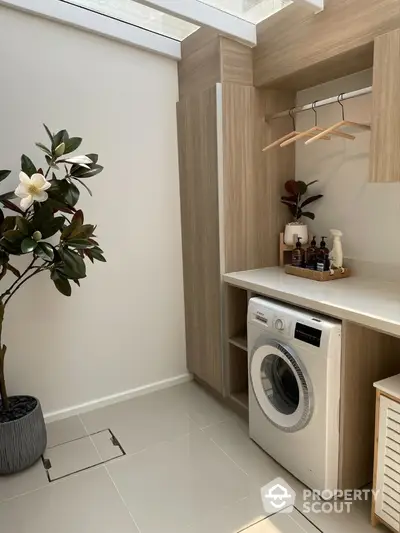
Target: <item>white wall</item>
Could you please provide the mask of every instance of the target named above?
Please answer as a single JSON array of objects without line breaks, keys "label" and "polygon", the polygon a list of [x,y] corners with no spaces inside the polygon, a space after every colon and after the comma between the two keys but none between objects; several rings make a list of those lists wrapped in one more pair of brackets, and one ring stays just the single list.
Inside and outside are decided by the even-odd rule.
[{"label": "white wall", "polygon": [[[341,229],[344,234],[343,242],[345,255],[357,262],[379,263],[399,271],[400,255],[399,236],[400,222],[400,183],[377,184],[368,182],[369,168],[370,132],[357,134],[355,142],[333,137],[331,141],[319,141],[308,146],[301,142],[296,143],[296,178],[303,181],[320,180],[311,190],[315,192],[323,191],[325,197],[310,208],[316,215],[316,220],[308,225],[318,235],[328,235],[331,228]],[[372,71],[367,71],[298,93],[298,103],[301,104],[372,85]],[[346,120],[370,123],[372,95],[368,95],[344,102]],[[341,111],[338,103],[318,109],[318,118],[321,126],[329,126],[341,120]],[[314,125],[313,111],[297,114],[297,128],[303,130]]]},{"label": "white wall", "polygon": [[46,274],[36,279],[10,303],[5,325],[4,340],[9,348],[7,365],[9,393],[30,393],[39,396],[46,412],[52,412],[186,373],[177,145],[175,105],[178,95],[176,62],[81,31],[5,8],[0,8],[0,122],[1,126],[0,167],[13,169],[14,177],[2,190],[16,184],[20,156],[23,151],[36,161],[42,157],[34,142],[47,140],[42,121],[54,131],[65,127],[71,134],[84,137],[83,152],[98,152],[105,171],[87,182],[95,195],[91,199],[83,190],[81,205],[85,212],[87,221],[98,224],[97,236],[109,262],[89,265],[88,274],[80,289],[74,286],[72,298],[65,298],[57,292]]}]

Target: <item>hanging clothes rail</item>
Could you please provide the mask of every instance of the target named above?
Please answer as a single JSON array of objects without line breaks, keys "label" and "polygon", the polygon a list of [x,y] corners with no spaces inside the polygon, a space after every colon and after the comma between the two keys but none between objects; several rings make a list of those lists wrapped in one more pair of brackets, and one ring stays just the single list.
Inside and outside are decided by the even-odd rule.
[{"label": "hanging clothes rail", "polygon": [[293,108],[290,110],[283,111],[271,116],[266,115],[264,120],[269,121],[275,119],[290,116],[302,112],[314,109],[328,105],[333,104],[338,102],[339,96],[340,96],[340,102],[350,99],[372,93],[372,87],[368,87],[361,89],[322,100],[316,101],[316,102]]}]

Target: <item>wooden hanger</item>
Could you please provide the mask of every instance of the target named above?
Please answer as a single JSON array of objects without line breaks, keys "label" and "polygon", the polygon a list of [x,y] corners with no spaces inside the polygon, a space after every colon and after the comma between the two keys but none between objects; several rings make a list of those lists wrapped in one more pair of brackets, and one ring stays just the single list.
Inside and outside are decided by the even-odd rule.
[{"label": "wooden hanger", "polygon": [[[293,114],[293,107],[289,112],[290,117],[292,118],[293,124],[293,131],[287,134],[265,147],[262,151],[264,152],[277,146],[281,146],[282,147],[286,146],[286,143],[290,144],[289,140],[300,135],[309,137],[313,137],[315,135],[312,133],[304,132],[300,132],[296,130],[295,125],[295,120]],[[324,137],[324,139],[328,140],[331,138],[328,136]],[[322,128],[319,128],[319,131],[322,131]]]},{"label": "wooden hanger", "polygon": [[[366,131],[371,131],[371,126],[367,124],[349,121],[345,120],[344,107],[341,100],[343,100],[343,93],[338,96],[338,102],[342,109],[342,120],[318,134],[311,139],[307,140],[305,144],[310,144],[319,139],[323,136],[329,134],[333,135],[339,133],[343,134],[343,132],[336,131],[343,127],[349,126]],[[354,140],[355,136],[350,135],[349,139]]]},{"label": "wooden hanger", "polygon": [[[300,133],[295,136],[293,136],[289,139],[284,141],[280,146],[283,147],[287,146],[305,137],[310,136],[314,138],[318,136],[319,139],[324,140],[330,140],[331,136],[325,134],[327,133],[325,129],[318,126],[317,123],[317,112],[315,107],[317,102],[316,100],[312,105],[312,109],[315,114],[315,123],[313,127],[306,131]],[[329,134],[352,140],[356,139],[354,136],[346,133],[333,131]],[[318,135],[315,135],[316,131]]]}]

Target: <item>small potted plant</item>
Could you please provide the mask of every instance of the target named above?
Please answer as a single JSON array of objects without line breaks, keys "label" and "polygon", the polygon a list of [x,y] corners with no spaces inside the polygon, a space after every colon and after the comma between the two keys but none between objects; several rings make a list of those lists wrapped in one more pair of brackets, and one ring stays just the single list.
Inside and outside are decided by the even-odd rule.
[{"label": "small potted plant", "polygon": [[308,191],[309,187],[317,182],[318,180],[313,181],[307,184],[302,181],[290,180],[285,183],[285,189],[288,194],[289,195],[281,197],[281,202],[288,206],[290,212],[293,218],[292,222],[286,224],[284,235],[284,241],[286,245],[293,246],[296,244],[294,237],[296,235],[301,238],[302,244],[308,244],[308,227],[301,219],[304,217],[313,220],[315,219],[315,214],[309,211],[304,211],[305,207],[318,200],[324,196],[320,194],[304,198]]},{"label": "small potted plant", "polygon": [[[72,295],[71,282],[80,287],[80,280],[86,277],[85,259],[105,262],[105,258],[95,239],[95,226],[84,222],[83,212],[76,209],[81,185],[91,194],[90,190],[84,182],[102,171],[103,167],[97,164],[98,156],[94,154],[72,157],[68,155],[80,146],[82,138],[70,137],[64,129],[53,135],[45,125],[50,141],[49,146],[39,143],[35,143],[44,152],[47,170],[37,169],[33,162],[24,154],[21,159],[20,183],[15,191],[0,195],[0,204],[13,213],[7,217],[0,208],[0,280],[8,274],[14,276],[0,298],[0,474],[11,474],[27,468],[40,458],[47,444],[46,428],[39,400],[31,396],[7,396],[4,361],[7,347],[1,343],[1,339],[5,310],[16,293],[32,278],[44,272],[48,273],[58,291],[66,296]],[[12,263],[13,256],[29,256],[25,268],[20,272]],[[7,170],[0,170],[0,181],[5,180],[11,172]],[[20,206],[10,200],[16,196],[20,198]]]}]

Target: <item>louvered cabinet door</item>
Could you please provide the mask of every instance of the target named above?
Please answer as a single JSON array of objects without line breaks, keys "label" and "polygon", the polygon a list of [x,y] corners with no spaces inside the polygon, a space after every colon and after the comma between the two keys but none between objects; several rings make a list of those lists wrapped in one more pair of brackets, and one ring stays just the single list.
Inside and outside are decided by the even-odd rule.
[{"label": "louvered cabinet door", "polygon": [[376,489],[378,492],[376,496],[375,512],[378,517],[396,531],[400,531],[400,404],[381,394],[380,396],[379,421],[379,432],[377,465],[376,480]]}]

